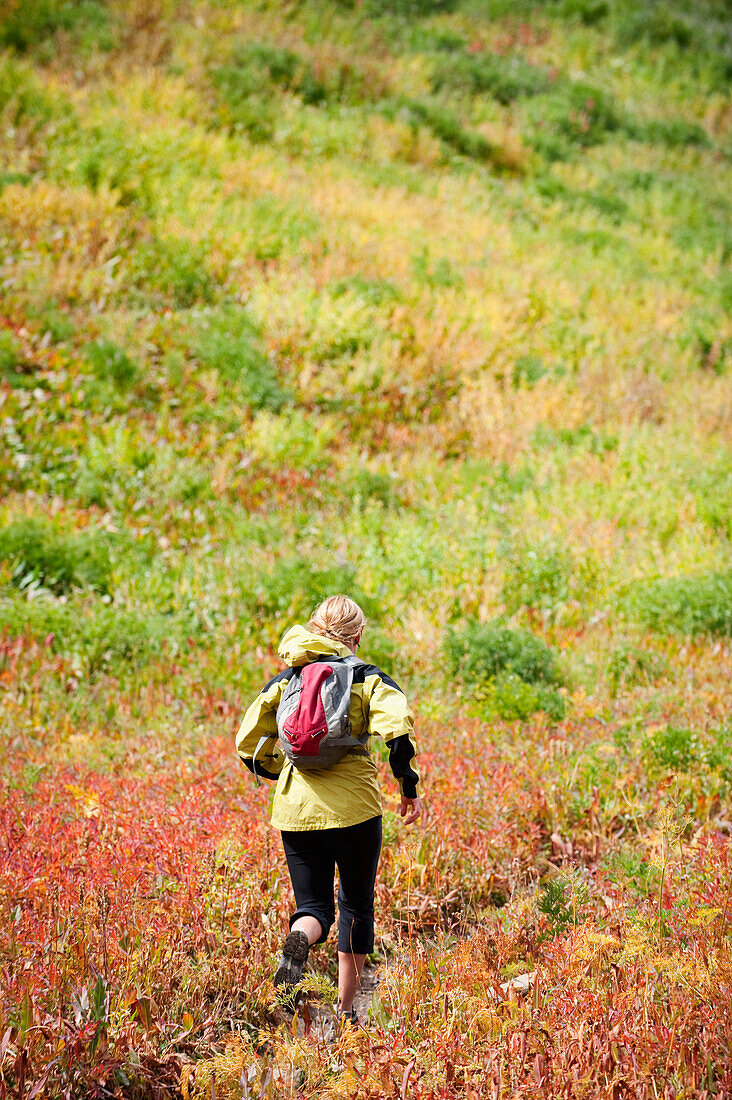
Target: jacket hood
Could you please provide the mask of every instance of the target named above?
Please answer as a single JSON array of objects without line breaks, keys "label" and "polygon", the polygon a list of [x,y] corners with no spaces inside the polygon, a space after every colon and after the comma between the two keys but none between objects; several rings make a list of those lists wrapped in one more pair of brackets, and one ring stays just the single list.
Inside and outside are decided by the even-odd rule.
[{"label": "jacket hood", "polygon": [[334,640],[315,633],[300,625],[295,625],[286,632],[280,643],[278,651],[280,657],[291,667],[298,667],[311,662],[319,660],[324,656],[346,657],[351,655],[351,651],[345,645]]}]

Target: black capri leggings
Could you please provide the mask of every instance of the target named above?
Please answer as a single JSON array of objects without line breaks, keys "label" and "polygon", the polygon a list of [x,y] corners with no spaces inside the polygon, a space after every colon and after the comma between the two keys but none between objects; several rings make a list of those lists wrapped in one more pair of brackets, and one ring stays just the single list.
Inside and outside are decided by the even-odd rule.
[{"label": "black capri leggings", "polygon": [[322,925],[322,934],[317,942],[324,942],[335,919],[334,890],[335,866],[339,868],[340,882],[338,897],[339,915],[338,950],[345,953],[368,954],[374,949],[374,887],[382,840],[382,818],[378,816],[350,827],[302,831],[282,831],[282,837],[297,908],[290,921],[290,926],[300,917],[307,915],[315,917]]}]

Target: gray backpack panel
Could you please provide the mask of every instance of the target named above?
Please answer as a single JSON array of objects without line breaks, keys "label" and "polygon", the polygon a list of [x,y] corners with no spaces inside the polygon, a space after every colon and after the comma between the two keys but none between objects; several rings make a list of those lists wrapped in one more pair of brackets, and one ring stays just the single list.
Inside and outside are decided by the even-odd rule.
[{"label": "gray backpack panel", "polygon": [[320,695],[327,729],[319,732],[317,742],[311,740],[305,745],[285,727],[297,712],[303,689],[302,669],[298,669],[289,682],[278,707],[276,718],[281,750],[294,766],[303,769],[327,768],[338,762],[347,754],[369,755],[363,741],[353,738],[350,717],[350,707],[354,668],[365,663],[355,656],[343,658],[324,656],[322,660],[307,666],[315,672],[322,666],[328,666],[331,670],[320,686]]}]

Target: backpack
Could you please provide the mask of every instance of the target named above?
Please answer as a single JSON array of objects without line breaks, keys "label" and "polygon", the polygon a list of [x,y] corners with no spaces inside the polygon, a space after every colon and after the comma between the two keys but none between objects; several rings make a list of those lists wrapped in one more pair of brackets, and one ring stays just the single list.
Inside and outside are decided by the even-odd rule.
[{"label": "backpack", "polygon": [[[354,669],[365,662],[354,656],[344,658],[330,657],[294,669],[278,707],[276,716],[279,744],[284,755],[299,769],[328,768],[341,760],[346,754],[369,755],[364,742],[353,737],[350,718],[350,706]],[[269,738],[263,737],[255,751],[253,764],[256,768],[256,756]]]}]

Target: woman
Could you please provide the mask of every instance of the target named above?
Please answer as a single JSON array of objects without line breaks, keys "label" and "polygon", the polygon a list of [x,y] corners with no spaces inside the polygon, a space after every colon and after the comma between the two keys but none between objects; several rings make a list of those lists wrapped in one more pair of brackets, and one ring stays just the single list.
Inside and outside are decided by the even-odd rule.
[{"label": "woman", "polygon": [[[360,606],[344,595],[326,598],[305,627],[293,626],[283,637],[278,654],[290,667],[271,680],[246,712],[236,739],[237,751],[250,771],[277,782],[272,808],[272,824],[281,831],[296,904],[273,981],[277,985],[294,985],[301,979],[310,946],[325,941],[335,917],[334,880],[336,865],[340,873],[338,944],[340,1014],[356,1023],[353,1001],[365,959],[374,947],[374,887],[382,837],[382,806],[375,765],[369,751],[352,751],[328,768],[304,769],[285,757],[277,741],[276,710],[289,683],[306,664],[355,656],[366,621]],[[399,813],[409,825],[422,815],[417,789],[419,778],[413,764],[416,750],[413,735],[413,716],[401,688],[375,666],[360,661],[355,663],[350,702],[351,735],[365,747],[371,735],[379,734],[389,747],[389,763],[402,792]]]}]

